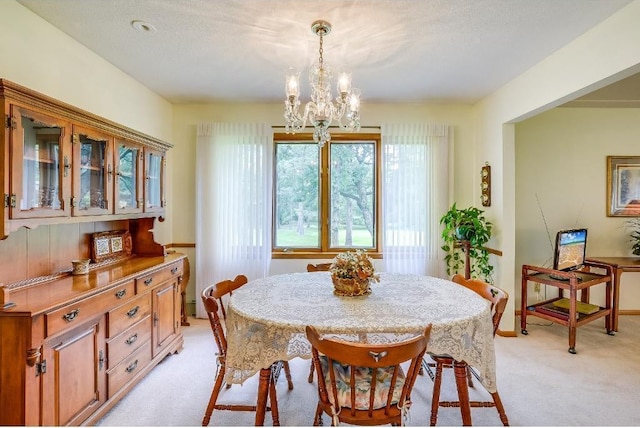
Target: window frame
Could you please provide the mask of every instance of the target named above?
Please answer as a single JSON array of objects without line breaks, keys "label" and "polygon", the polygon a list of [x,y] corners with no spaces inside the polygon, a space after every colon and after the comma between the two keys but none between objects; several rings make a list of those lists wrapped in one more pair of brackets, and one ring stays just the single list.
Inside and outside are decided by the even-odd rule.
[{"label": "window frame", "polygon": [[[320,187],[319,191],[320,237],[320,248],[283,248],[275,246],[276,226],[276,164],[277,160],[275,155],[278,142],[289,143],[297,141],[303,143],[313,143],[313,133],[288,134],[284,133],[274,133],[273,140],[273,194],[271,231],[272,235],[272,259],[329,259],[335,257],[338,253],[355,249],[346,247],[338,249],[330,247],[330,232],[329,228],[330,208],[329,200],[330,194],[330,176],[329,167],[331,142],[325,144],[321,150],[319,170],[319,179]],[[375,232],[374,247],[366,249],[367,253],[373,258],[382,258],[381,206],[382,160],[381,133],[331,133],[332,142],[373,142],[375,154],[374,174],[375,178],[374,217]]]}]

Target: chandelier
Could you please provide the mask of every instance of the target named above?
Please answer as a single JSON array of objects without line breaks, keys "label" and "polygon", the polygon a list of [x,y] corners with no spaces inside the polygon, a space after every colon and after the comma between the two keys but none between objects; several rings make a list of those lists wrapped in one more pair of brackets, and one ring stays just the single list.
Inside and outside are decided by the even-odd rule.
[{"label": "chandelier", "polygon": [[331,69],[323,62],[323,38],[331,32],[331,23],[322,20],[314,21],[310,29],[320,38],[318,62],[309,69],[309,80],[311,87],[311,100],[305,105],[303,115],[300,111],[300,85],[299,72],[290,67],[286,76],[285,89],[286,95],[284,116],[286,121],[285,128],[287,133],[294,133],[303,129],[308,121],[314,128],[313,139],[321,147],[330,140],[329,126],[335,120],[340,129],[351,131],[356,131],[360,129],[360,90],[351,87],[351,75],[344,72],[340,74],[337,83],[337,90],[338,94],[334,102],[332,102],[331,86]]}]

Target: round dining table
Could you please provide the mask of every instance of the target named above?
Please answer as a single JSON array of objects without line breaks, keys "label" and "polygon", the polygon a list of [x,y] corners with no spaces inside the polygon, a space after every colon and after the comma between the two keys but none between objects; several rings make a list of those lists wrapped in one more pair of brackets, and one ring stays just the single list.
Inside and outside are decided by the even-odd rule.
[{"label": "round dining table", "polygon": [[[432,326],[427,352],[435,354],[448,354],[458,361],[464,361],[478,371],[483,386],[490,392],[496,392],[495,356],[490,303],[474,292],[449,280],[412,274],[379,273],[380,281],[371,283],[371,293],[365,296],[349,297],[334,295],[330,272],[305,272],[270,276],[250,282],[234,292],[229,299],[227,314],[227,347],[225,380],[229,383],[241,383],[260,371],[256,425],[263,425],[266,408],[268,383],[272,363],[298,357],[311,359],[311,346],[305,337],[305,327],[312,324],[322,335],[335,335],[350,340],[378,343],[389,343],[407,339],[423,332],[428,323]],[[468,390],[465,377],[457,383],[464,425],[471,424]]]}]

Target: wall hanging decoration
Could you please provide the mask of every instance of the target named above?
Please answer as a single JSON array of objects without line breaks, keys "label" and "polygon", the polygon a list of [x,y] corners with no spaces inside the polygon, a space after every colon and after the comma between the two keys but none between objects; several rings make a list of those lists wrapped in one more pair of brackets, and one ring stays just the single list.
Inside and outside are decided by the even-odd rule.
[{"label": "wall hanging decoration", "polygon": [[481,169],[481,199],[482,205],[486,207],[491,205],[491,168],[488,162],[485,162],[485,165]]},{"label": "wall hanging decoration", "polygon": [[636,217],[640,216],[640,156],[607,156],[607,216],[619,216]]}]

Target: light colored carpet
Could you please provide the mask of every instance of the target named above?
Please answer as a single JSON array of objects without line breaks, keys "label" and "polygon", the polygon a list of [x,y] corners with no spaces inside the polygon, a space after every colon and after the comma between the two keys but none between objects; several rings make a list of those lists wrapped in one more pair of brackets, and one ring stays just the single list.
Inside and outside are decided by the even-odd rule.
[{"label": "light colored carpet", "polygon": [[[568,332],[566,328],[534,317],[529,318],[528,335],[511,338],[496,337],[498,388],[511,425],[516,426],[634,426],[640,423],[640,316],[620,316],[619,333],[612,337],[605,334],[604,320],[598,320],[577,329],[577,355],[568,354]],[[207,320],[190,319],[191,327],[184,327],[185,347],[181,353],[166,358],[99,422],[98,426],[200,426],[214,380],[215,364],[213,339]],[[311,426],[317,398],[316,385],[307,383],[309,360],[296,359],[290,362],[294,380],[294,390],[288,392],[284,376],[279,380],[278,393],[281,426]],[[429,426],[432,381],[426,375],[416,381],[408,426]],[[252,412],[214,411],[210,426],[252,426],[255,419]],[[220,400],[255,402],[257,382],[255,378],[222,392]],[[501,424],[495,409],[491,408],[472,409],[473,425],[496,426]],[[459,409],[440,408],[438,426],[461,426]],[[444,378],[442,399],[456,399],[453,376]],[[482,399],[490,398],[479,385],[471,394]],[[268,412],[264,423],[271,426],[271,416]],[[325,417],[324,424],[329,426],[329,420]]]}]

